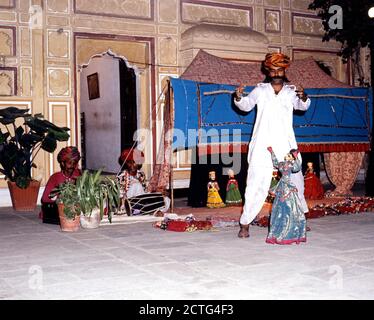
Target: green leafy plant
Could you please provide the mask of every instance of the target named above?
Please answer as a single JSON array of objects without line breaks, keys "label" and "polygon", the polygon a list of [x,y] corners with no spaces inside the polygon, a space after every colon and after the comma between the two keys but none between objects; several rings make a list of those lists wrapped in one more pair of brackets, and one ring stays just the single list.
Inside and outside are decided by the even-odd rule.
[{"label": "green leafy plant", "polygon": [[0,110],[0,123],[4,126],[0,128],[0,171],[8,180],[16,183],[19,188],[27,188],[32,179],[31,174],[32,168],[36,168],[35,159],[40,150],[51,153],[57,148],[57,141],[67,141],[69,138],[69,128],[63,127],[59,127],[44,119],[42,114],[38,114],[32,115],[28,113],[29,109],[22,109],[15,107],[9,107]]},{"label": "green leafy plant", "polygon": [[111,223],[111,216],[112,218],[111,209],[114,207],[118,207],[120,200],[120,188],[117,179],[112,179],[106,176],[101,176],[102,170],[90,172],[86,169],[76,182],[76,189],[79,206],[82,213],[87,216],[90,216],[95,208],[99,208],[101,218],[103,217],[105,204],[108,211],[108,218]]},{"label": "green leafy plant", "polygon": [[61,184],[56,188],[52,191],[51,196],[57,196],[56,202],[64,205],[64,214],[67,219],[73,219],[81,213],[79,205],[79,201],[77,193],[77,189],[75,184],[70,182],[66,182]]}]

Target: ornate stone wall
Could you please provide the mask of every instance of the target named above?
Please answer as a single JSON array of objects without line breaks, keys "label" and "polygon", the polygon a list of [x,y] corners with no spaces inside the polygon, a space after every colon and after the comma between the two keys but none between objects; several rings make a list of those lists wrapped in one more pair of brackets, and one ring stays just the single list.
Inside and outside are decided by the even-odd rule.
[{"label": "ornate stone wall", "polygon": [[[152,129],[155,137],[159,134],[159,128],[153,128],[160,117],[157,113],[158,98],[162,89],[162,81],[168,76],[179,76],[200,48],[226,58],[236,58],[244,60],[261,60],[265,52],[274,50],[284,52],[296,59],[311,55],[331,66],[334,75],[340,80],[347,80],[346,68],[335,55],[341,45],[333,42],[321,43],[321,22],[307,7],[310,0],[101,0],[0,0],[0,108],[16,103],[31,108],[33,113],[41,112],[51,121],[71,128],[71,139],[67,144],[80,144],[79,119],[79,92],[77,82],[79,78],[79,64],[87,63],[93,55],[103,53],[110,49],[118,55],[123,56],[138,69],[139,101],[141,113],[139,117],[141,126]],[[51,156],[42,153],[38,155],[38,168],[34,174],[43,178],[43,184],[53,171],[57,170],[56,153]],[[191,32],[200,24],[218,25],[214,32],[204,36]],[[147,153],[150,161],[155,158],[157,143],[153,137],[147,138]],[[188,178],[188,170],[178,172],[179,179]],[[234,27],[244,31],[238,35],[230,33]],[[6,185],[0,180],[0,188]],[[65,145],[60,143],[57,151]]]}]

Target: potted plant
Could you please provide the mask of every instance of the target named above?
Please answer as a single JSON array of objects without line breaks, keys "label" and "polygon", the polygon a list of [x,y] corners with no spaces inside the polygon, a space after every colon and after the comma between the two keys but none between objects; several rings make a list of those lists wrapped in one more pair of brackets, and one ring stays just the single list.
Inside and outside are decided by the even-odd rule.
[{"label": "potted plant", "polygon": [[77,178],[76,185],[76,189],[78,201],[78,205],[81,211],[81,226],[84,228],[97,228],[104,215],[104,210],[108,210],[108,219],[111,223],[112,212],[112,208],[119,206],[120,196],[120,188],[117,179],[112,179],[106,176],[102,176],[102,170],[90,172],[86,169],[81,176]]},{"label": "potted plant", "polygon": [[53,191],[51,195],[57,197],[56,201],[58,208],[60,223],[61,230],[67,232],[71,232],[78,231],[80,227],[80,213],[79,201],[77,193],[77,189],[75,184],[70,182],[66,182],[61,184],[55,189]]},{"label": "potted plant", "polygon": [[38,114],[32,115],[28,113],[29,109],[22,109],[15,107],[9,107],[0,110],[0,151],[0,171],[8,181],[8,185],[12,201],[13,208],[18,211],[30,211],[35,210],[40,183],[32,178],[32,168],[36,168],[35,159],[40,150],[53,153],[57,146],[57,141],[67,141],[69,138],[69,128],[63,127],[59,127],[44,119],[42,114]]}]

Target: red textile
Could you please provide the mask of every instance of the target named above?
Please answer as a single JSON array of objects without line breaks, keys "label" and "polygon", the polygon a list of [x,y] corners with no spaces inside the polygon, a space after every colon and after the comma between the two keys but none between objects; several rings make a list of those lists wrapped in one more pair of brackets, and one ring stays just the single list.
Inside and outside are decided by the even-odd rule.
[{"label": "red textile", "polygon": [[212,228],[212,224],[211,221],[205,220],[198,221],[198,220],[187,221],[183,220],[171,220],[167,222],[167,225],[166,230],[173,231],[181,232],[199,230],[208,230]]},{"label": "red textile", "polygon": [[[298,150],[301,152],[365,152],[370,150],[370,143],[331,143],[318,143],[312,144],[298,143]],[[198,150],[199,156],[210,154],[231,153],[248,153],[248,143],[244,143],[236,144],[200,144]]]},{"label": "red textile", "polygon": [[167,227],[166,230],[180,232],[184,232],[189,226],[189,222],[187,221],[172,220],[167,223]]},{"label": "red textile", "polygon": [[368,143],[324,143],[308,144],[300,143],[299,142],[298,147],[301,152],[365,152],[370,150],[370,144]]},{"label": "red textile", "polygon": [[322,199],[324,196],[324,190],[322,184],[317,176],[312,172],[310,172],[305,175],[304,180],[304,195],[306,199],[313,199],[311,200]]},{"label": "red textile", "polygon": [[60,151],[57,156],[57,161],[60,163],[68,161],[73,161],[77,162],[81,159],[80,154],[77,147],[70,146],[62,149]]},{"label": "red textile", "polygon": [[120,158],[123,162],[128,161],[134,161],[135,163],[140,164],[144,163],[144,153],[141,151],[137,149],[131,148],[127,148],[129,149],[124,149],[121,153]]},{"label": "red textile", "polygon": [[315,209],[312,208],[308,210],[310,211],[306,214],[306,219],[311,219],[318,218],[322,217],[326,215],[325,211],[322,209]]},{"label": "red textile", "polygon": [[[232,62],[200,50],[197,54],[194,59],[181,76],[182,79],[186,79],[203,82],[222,84],[227,84],[237,86],[245,81],[245,86],[254,86],[264,80],[264,75],[261,71],[261,61],[253,63],[246,63]],[[306,88],[350,88],[350,85],[341,82],[326,74],[318,65],[311,56],[307,58],[292,61],[286,72],[286,76],[292,82],[289,84],[296,84]]]},{"label": "red textile", "polygon": [[[44,203],[52,203],[55,201],[51,199],[50,200],[49,196],[52,190],[57,187],[61,184],[69,180],[69,178],[65,176],[62,172],[58,172],[56,173],[55,173],[51,176],[50,177],[45,187],[41,200]],[[70,179],[76,180],[77,177],[81,175],[81,171],[79,169],[75,169]]]}]

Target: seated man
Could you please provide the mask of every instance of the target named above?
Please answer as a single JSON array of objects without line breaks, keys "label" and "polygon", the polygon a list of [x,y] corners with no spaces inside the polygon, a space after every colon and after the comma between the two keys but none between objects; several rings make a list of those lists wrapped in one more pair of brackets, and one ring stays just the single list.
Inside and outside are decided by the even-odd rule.
[{"label": "seated man", "polygon": [[142,164],[144,161],[144,153],[136,149],[130,148],[122,151],[119,161],[121,167],[121,171],[117,177],[121,187],[121,205],[119,211],[120,213],[125,212],[129,215],[146,214],[154,214],[158,212],[165,212],[168,210],[170,203],[170,199],[161,193],[151,193],[147,192],[146,180],[144,172],[140,171]]},{"label": "seated man", "polygon": [[43,220],[43,223],[59,224],[59,217],[57,207],[55,200],[51,198],[51,192],[61,184],[65,182],[75,183],[76,178],[81,175],[81,171],[78,168],[78,163],[80,159],[80,153],[76,147],[66,147],[61,149],[57,156],[57,160],[60,165],[61,171],[54,173],[49,179],[45,187],[41,200],[42,207],[41,216]]}]

